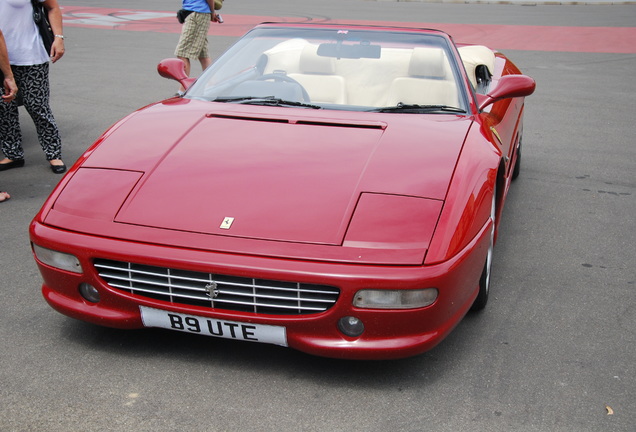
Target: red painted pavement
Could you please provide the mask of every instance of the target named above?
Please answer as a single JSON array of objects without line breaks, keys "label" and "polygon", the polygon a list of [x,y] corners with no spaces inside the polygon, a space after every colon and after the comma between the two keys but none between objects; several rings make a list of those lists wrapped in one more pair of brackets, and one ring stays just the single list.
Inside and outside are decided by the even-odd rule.
[{"label": "red painted pavement", "polygon": [[[342,23],[369,25],[383,25],[403,27],[436,28],[451,34],[456,42],[482,44],[495,49],[603,53],[636,53],[636,27],[585,27],[464,24],[371,21],[349,20],[345,21],[331,20],[315,20],[299,17],[279,17],[223,14],[225,24],[211,24],[210,35],[239,37],[258,23],[269,21],[302,23],[309,22]],[[70,26],[148,32],[180,33],[181,25],[176,21],[175,12],[128,10],[85,7],[68,7],[63,7],[64,26]]]}]

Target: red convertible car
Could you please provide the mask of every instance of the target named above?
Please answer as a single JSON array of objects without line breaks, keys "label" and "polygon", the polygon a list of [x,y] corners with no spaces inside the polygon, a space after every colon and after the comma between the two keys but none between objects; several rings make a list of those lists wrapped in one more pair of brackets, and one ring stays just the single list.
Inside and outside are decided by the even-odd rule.
[{"label": "red convertible car", "polygon": [[491,264],[499,219],[511,180],[519,173],[525,96],[532,94],[536,84],[502,54],[482,46],[457,46],[447,34],[434,30],[374,26],[282,24],[259,24],[239,40],[196,80],[187,78],[181,61],[169,58],[158,65],[160,75],[182,82],[188,92],[136,111],[113,126],[86,151],[52,193],[29,227],[34,254],[44,280],[42,291],[47,302],[60,313],[95,324],[126,329],[154,327],[246,341],[276,344],[320,356],[355,359],[389,359],[415,355],[436,346],[471,309],[483,309],[488,299]]}]

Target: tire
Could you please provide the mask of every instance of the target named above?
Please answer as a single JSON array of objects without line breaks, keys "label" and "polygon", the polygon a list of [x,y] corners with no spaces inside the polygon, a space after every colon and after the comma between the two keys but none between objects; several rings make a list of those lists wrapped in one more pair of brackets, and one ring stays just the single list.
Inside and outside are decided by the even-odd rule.
[{"label": "tire", "polygon": [[486,259],[482,273],[479,280],[479,292],[471,308],[471,311],[478,311],[484,309],[488,301],[490,286],[492,265],[494,246],[495,221],[496,213],[496,188],[494,188],[491,209],[492,228],[490,235],[490,241]]},{"label": "tire", "polygon": [[511,179],[514,180],[519,176],[521,167],[522,143],[522,138],[520,135],[519,139],[519,143],[517,147],[517,156]]}]

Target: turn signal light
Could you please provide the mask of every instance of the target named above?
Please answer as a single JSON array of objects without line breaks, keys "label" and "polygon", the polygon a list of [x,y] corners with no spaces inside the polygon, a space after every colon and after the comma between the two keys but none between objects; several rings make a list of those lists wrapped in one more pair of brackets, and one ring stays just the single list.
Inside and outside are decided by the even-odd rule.
[{"label": "turn signal light", "polygon": [[425,307],[434,303],[438,296],[438,291],[435,287],[426,289],[404,290],[385,290],[371,289],[358,291],[354,298],[353,305],[360,308],[377,309],[411,309]]},{"label": "turn signal light", "polygon": [[77,257],[73,255],[64,253],[41,247],[33,243],[33,250],[36,257],[40,262],[55,268],[81,274],[83,272],[82,267]]}]

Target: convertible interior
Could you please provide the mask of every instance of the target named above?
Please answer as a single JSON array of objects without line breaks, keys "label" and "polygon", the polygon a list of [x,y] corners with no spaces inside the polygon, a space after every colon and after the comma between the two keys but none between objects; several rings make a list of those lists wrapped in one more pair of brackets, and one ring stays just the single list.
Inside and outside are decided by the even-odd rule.
[{"label": "convertible interior", "polygon": [[[302,37],[283,41],[261,52],[253,73],[240,79],[227,80],[233,84],[221,83],[212,92],[214,97],[235,98],[248,97],[277,98],[288,101],[298,101],[329,106],[389,107],[400,104],[437,105],[462,108],[463,104],[456,74],[445,49],[435,45],[411,47],[348,44],[310,42]],[[473,88],[479,93],[486,92],[495,68],[495,55],[488,47],[471,45],[459,47],[459,52]]]}]

